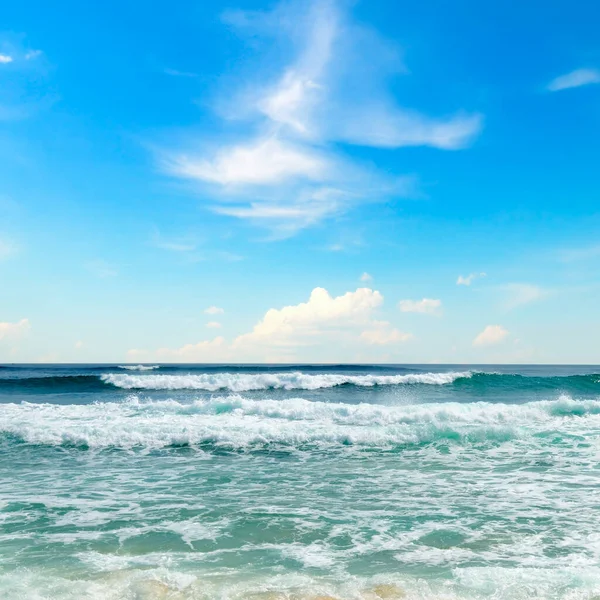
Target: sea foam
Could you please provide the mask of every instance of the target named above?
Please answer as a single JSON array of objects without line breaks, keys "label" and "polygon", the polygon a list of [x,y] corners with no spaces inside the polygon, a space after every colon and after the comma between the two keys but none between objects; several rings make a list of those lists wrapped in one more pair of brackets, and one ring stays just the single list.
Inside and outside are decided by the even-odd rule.
[{"label": "sea foam", "polygon": [[272,389],[282,389],[291,390],[296,389],[313,390],[348,385],[367,387],[391,385],[412,385],[416,384],[437,385],[449,384],[460,378],[468,378],[472,376],[471,371],[457,372],[420,373],[401,375],[357,375],[335,374],[308,374],[300,372],[268,373],[221,373],[174,375],[105,374],[101,376],[102,381],[117,387],[127,389],[181,390],[185,389],[213,391],[226,390],[237,392]]},{"label": "sea foam", "polygon": [[99,403],[91,405],[23,404],[0,404],[0,435],[6,439],[29,444],[94,448],[162,448],[174,446],[223,446],[236,449],[277,446],[296,447],[366,446],[385,449],[402,445],[418,445],[442,441],[459,445],[484,442],[500,443],[519,437],[533,438],[545,432],[559,431],[563,434],[581,436],[600,427],[600,401],[576,401],[566,396],[554,401],[544,401],[515,405],[479,402],[467,404],[455,403],[423,404],[392,406],[314,402],[299,398],[284,400],[257,400],[241,397],[214,398],[184,403],[173,400],[161,401],[144,401],[134,396],[121,403]]}]

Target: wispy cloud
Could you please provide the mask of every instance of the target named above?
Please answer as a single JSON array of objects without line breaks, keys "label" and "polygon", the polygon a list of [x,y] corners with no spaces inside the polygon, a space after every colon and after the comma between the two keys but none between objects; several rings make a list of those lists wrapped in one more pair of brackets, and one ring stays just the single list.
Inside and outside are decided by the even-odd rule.
[{"label": "wispy cloud", "polygon": [[472,273],[466,276],[459,275],[456,282],[456,285],[470,286],[473,281],[478,278],[486,277],[486,273],[480,272],[482,273]]},{"label": "wispy cloud", "polygon": [[214,261],[237,262],[245,259],[245,257],[236,253],[225,250],[219,250],[213,247],[207,249],[207,238],[197,234],[191,233],[183,235],[167,236],[162,235],[158,230],[155,230],[149,243],[155,248],[180,256],[184,262],[192,264],[205,261]]},{"label": "wispy cloud", "polygon": [[402,300],[397,304],[401,312],[410,313],[417,313],[434,315],[438,316],[441,315],[442,302],[438,299],[423,298],[422,300]]},{"label": "wispy cloud", "polygon": [[7,54],[0,54],[0,64],[6,64],[10,63],[14,61],[13,57]]},{"label": "wispy cloud", "polygon": [[520,306],[532,303],[547,297],[551,292],[537,285],[525,283],[510,283],[499,287],[505,295],[504,306],[506,310],[511,310]]},{"label": "wispy cloud", "polygon": [[372,281],[373,278],[369,273],[365,272],[364,271],[360,278],[360,281],[364,282],[368,282]]},{"label": "wispy cloud", "polygon": [[509,334],[509,331],[500,325],[489,325],[484,328],[484,330],[477,335],[473,341],[473,346],[486,346],[499,344],[505,340]]},{"label": "wispy cloud", "polygon": [[206,323],[206,327],[212,329],[217,329],[222,327],[221,323],[216,321],[211,321]]},{"label": "wispy cloud", "polygon": [[285,60],[261,66],[252,76],[255,85],[228,90],[227,99],[219,108],[220,113],[229,123],[229,129],[238,131],[231,142],[211,144],[206,140],[193,140],[190,144],[195,150],[178,149],[165,152],[161,158],[162,168],[171,175],[201,184],[214,200],[212,210],[276,230],[276,237],[286,237],[301,229],[346,211],[358,203],[415,194],[415,178],[384,175],[354,160],[334,147],[338,143],[385,148],[425,145],[447,150],[466,147],[481,130],[481,115],[459,113],[449,118],[432,117],[399,106],[387,85],[390,76],[403,70],[396,49],[375,33],[352,22],[349,15],[333,0],[281,4],[268,13],[238,11],[227,13],[224,20],[239,31],[261,36],[275,36],[275,44]]},{"label": "wispy cloud", "polygon": [[222,314],[225,312],[223,308],[215,306],[211,306],[207,308],[204,311],[205,314],[213,315]]},{"label": "wispy cloud", "polygon": [[600,70],[589,68],[581,68],[560,76],[554,79],[548,84],[547,89],[554,92],[587,85],[600,83]]}]

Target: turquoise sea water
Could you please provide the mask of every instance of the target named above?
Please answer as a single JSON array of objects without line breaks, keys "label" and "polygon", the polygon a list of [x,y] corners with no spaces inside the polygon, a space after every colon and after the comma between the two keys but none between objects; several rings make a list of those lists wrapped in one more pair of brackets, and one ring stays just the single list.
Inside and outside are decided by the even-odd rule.
[{"label": "turquoise sea water", "polygon": [[243,367],[225,366],[45,366],[0,367],[0,599],[155,599],[421,599],[593,599],[600,594],[600,367],[332,366]]}]

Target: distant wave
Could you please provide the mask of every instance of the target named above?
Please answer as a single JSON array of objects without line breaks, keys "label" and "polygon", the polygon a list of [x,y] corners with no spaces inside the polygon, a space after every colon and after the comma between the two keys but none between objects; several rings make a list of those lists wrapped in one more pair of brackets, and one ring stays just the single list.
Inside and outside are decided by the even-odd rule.
[{"label": "distant wave", "polygon": [[123,389],[186,390],[184,389],[212,391],[228,390],[238,392],[257,390],[278,389],[292,390],[296,389],[313,390],[349,385],[365,387],[414,384],[442,385],[449,384],[460,378],[470,378],[472,374],[468,372],[428,373],[397,375],[384,375],[308,374],[300,372],[278,373],[221,373],[177,375],[151,375],[107,374],[101,376],[102,381]]},{"label": "distant wave", "polygon": [[531,393],[539,394],[549,392],[568,393],[574,396],[600,394],[600,374],[554,376],[527,376],[515,374],[490,373],[471,371],[434,372],[399,374],[364,374],[290,371],[218,372],[172,374],[144,373],[161,367],[157,365],[123,365],[119,367],[132,372],[126,373],[99,373],[57,374],[52,372],[37,375],[33,371],[26,376],[0,375],[0,390],[4,393],[20,393],[30,391],[34,393],[55,393],[98,392],[109,389],[134,390],[194,390],[208,392],[228,391],[235,393],[265,390],[317,390],[345,386],[352,386],[366,390],[384,386],[447,386],[457,392],[470,394],[471,398],[486,398],[488,394],[523,393],[523,401]]},{"label": "distant wave", "polygon": [[286,400],[255,400],[239,396],[207,399],[186,403],[175,401],[141,401],[135,396],[122,403],[100,403],[89,405],[23,404],[0,404],[0,440],[11,443],[82,448],[156,449],[183,446],[189,446],[210,451],[215,448],[246,449],[285,447],[299,449],[357,446],[388,450],[396,447],[436,443],[453,444],[497,444],[518,438],[537,447],[552,445],[554,439],[569,436],[581,437],[598,431],[600,424],[600,400],[576,401],[566,395],[555,401],[540,401],[517,405],[478,402],[389,406],[366,404],[351,405],[338,403],[314,402],[299,398]]}]

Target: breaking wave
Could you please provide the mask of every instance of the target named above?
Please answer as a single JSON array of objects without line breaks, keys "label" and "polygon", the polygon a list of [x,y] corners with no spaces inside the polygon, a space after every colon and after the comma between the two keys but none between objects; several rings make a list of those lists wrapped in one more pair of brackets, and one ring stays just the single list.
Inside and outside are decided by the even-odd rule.
[{"label": "breaking wave", "polygon": [[129,389],[181,390],[186,389],[212,391],[228,390],[234,392],[274,389],[297,390],[313,390],[329,388],[345,385],[351,385],[365,387],[414,384],[442,385],[449,384],[460,378],[471,378],[472,372],[459,372],[423,373],[399,375],[382,375],[308,374],[300,372],[276,373],[213,373],[178,375],[144,375],[122,374],[103,374],[101,380],[118,388]]},{"label": "breaking wave", "polygon": [[175,400],[145,401],[133,396],[126,401],[79,405],[33,404],[28,403],[0,405],[0,439],[7,443],[88,448],[155,449],[182,446],[198,447],[202,449],[227,448],[238,450],[279,447],[303,449],[338,446],[359,446],[383,449],[440,442],[457,444],[502,443],[515,438],[535,439],[540,444],[553,443],[545,439],[547,432],[558,438],[566,436],[581,437],[600,426],[600,400],[576,401],[566,395],[554,401],[540,401],[517,405],[480,402],[464,404],[455,403],[385,406],[365,403],[356,405],[310,401],[300,398],[284,400],[256,400],[239,396],[215,398],[184,403]]}]

